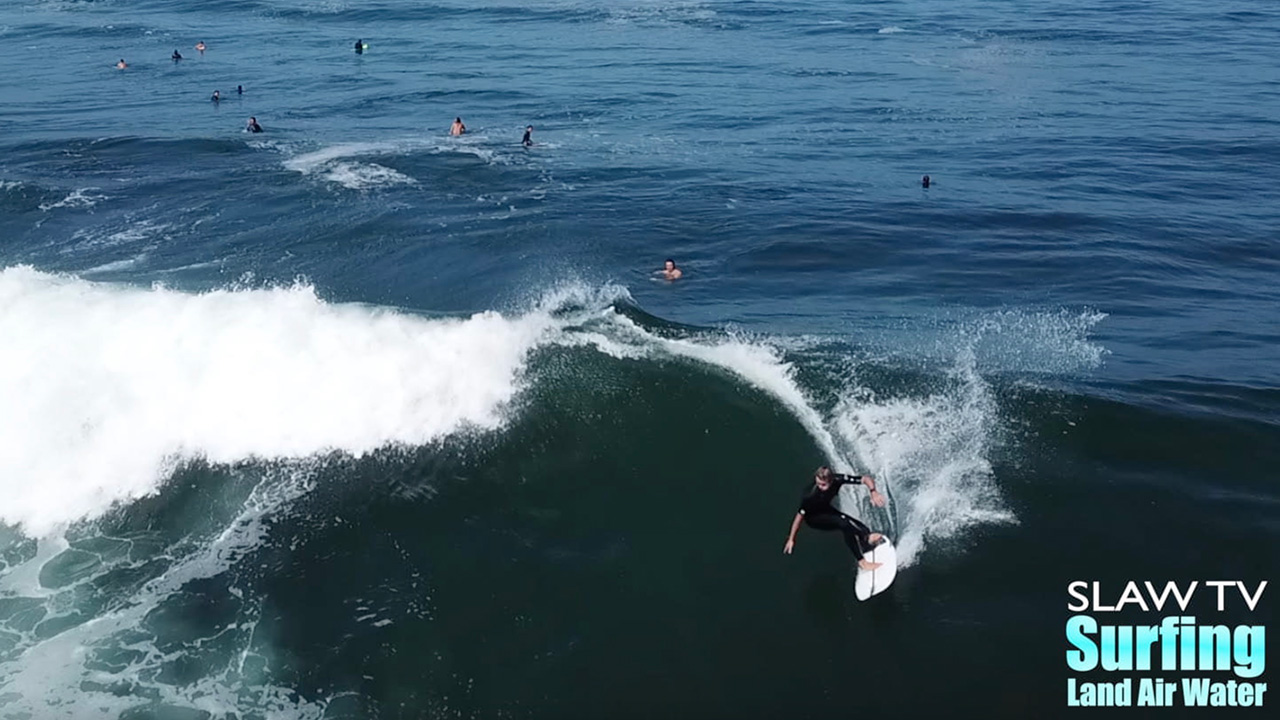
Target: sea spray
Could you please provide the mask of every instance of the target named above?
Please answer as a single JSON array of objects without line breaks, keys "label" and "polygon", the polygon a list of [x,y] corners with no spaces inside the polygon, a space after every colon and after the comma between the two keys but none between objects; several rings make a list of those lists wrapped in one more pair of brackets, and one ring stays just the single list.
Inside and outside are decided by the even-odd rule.
[{"label": "sea spray", "polygon": [[1015,516],[1004,507],[989,459],[1000,433],[1001,419],[988,385],[976,371],[972,353],[963,353],[935,391],[923,396],[908,394],[871,400],[857,392],[846,393],[833,413],[835,432],[868,465],[888,489],[897,522],[899,561],[903,567],[916,563],[929,540],[955,537],[974,524],[1012,522]]}]

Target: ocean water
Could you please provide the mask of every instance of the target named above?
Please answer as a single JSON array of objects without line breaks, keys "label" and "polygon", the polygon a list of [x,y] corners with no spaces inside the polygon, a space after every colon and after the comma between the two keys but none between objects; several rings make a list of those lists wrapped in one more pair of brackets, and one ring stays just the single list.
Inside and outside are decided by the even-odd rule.
[{"label": "ocean water", "polygon": [[[1067,582],[1149,580],[1275,579],[1280,511],[1280,5],[1256,0],[1142,2],[461,0],[13,0],[0,5],[0,532],[0,718],[734,718],[1062,714]],[[837,537],[801,529],[794,556],[780,552],[798,499],[814,466],[874,473],[891,499],[886,510],[861,507],[865,521],[895,537],[902,560],[896,585],[867,604],[852,599],[850,558]],[[670,256],[686,274],[671,284],[652,274]],[[471,132],[446,136],[457,115]]]}]

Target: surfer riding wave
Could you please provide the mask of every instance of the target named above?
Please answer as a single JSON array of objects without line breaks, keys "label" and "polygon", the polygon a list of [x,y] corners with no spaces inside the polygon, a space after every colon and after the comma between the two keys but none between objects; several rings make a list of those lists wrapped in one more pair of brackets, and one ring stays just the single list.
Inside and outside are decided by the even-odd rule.
[{"label": "surfer riding wave", "polygon": [[870,571],[880,567],[881,563],[865,560],[862,555],[881,542],[883,538],[882,533],[874,533],[863,523],[837,510],[832,503],[841,487],[846,484],[861,484],[868,488],[872,504],[881,508],[887,503],[884,497],[876,488],[874,478],[869,475],[845,475],[832,472],[829,467],[822,466],[815,471],[814,484],[804,496],[792,523],[789,536],[784,548],[784,554],[791,554],[794,547],[796,535],[802,522],[818,530],[838,530],[842,532],[845,542],[857,561],[859,568]]}]

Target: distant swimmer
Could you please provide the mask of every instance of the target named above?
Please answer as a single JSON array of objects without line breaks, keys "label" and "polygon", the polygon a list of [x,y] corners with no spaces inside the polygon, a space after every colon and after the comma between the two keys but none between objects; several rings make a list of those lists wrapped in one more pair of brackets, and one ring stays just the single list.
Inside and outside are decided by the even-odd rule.
[{"label": "distant swimmer", "polygon": [[124,59],[122,57],[115,66],[118,69],[122,70],[127,68],[128,66]]},{"label": "distant swimmer", "polygon": [[843,533],[845,542],[857,561],[859,567],[865,570],[874,570],[882,564],[863,560],[863,553],[879,544],[883,537],[881,533],[873,533],[866,525],[836,509],[832,504],[841,487],[846,484],[862,484],[868,488],[872,504],[878,507],[884,507],[886,500],[876,489],[874,479],[868,475],[845,475],[834,473],[825,465],[815,471],[814,484],[804,496],[793,520],[788,539],[784,547],[784,554],[791,554],[794,547],[796,534],[802,522],[817,530],[838,530]]},{"label": "distant swimmer", "polygon": [[237,85],[237,89],[236,90],[238,95],[242,95],[243,93],[243,88],[241,85]]},{"label": "distant swimmer", "polygon": [[668,258],[664,264],[664,268],[655,272],[655,274],[661,274],[667,280],[673,281],[682,278],[682,271],[676,265],[673,259]]},{"label": "distant swimmer", "polygon": [[931,183],[931,179],[929,175],[924,175],[922,179],[922,188],[929,188]]},{"label": "distant swimmer", "polygon": [[172,54],[171,59],[176,62],[183,59],[183,57],[177,49],[175,49]]},{"label": "distant swimmer", "polygon": [[521,142],[523,146],[528,147],[532,146],[533,142],[531,138],[531,134],[533,130],[533,126],[532,125],[526,127],[523,137]]},{"label": "distant swimmer", "polygon": [[221,98],[219,90],[215,90],[211,97],[211,101],[215,103],[219,103]]},{"label": "distant swimmer", "polygon": [[467,132],[466,127],[458,116],[451,126],[449,132],[451,136],[460,136]]},{"label": "distant swimmer", "polygon": [[206,44],[201,41],[195,45],[195,49],[196,49],[203,55],[206,49]]},{"label": "distant swimmer", "polygon": [[250,117],[246,126],[246,132],[257,133],[263,132],[263,129],[256,119],[256,117]]},{"label": "distant swimmer", "polygon": [[358,54],[362,54],[366,46],[364,44],[362,39],[358,39],[355,43],[355,52]]}]

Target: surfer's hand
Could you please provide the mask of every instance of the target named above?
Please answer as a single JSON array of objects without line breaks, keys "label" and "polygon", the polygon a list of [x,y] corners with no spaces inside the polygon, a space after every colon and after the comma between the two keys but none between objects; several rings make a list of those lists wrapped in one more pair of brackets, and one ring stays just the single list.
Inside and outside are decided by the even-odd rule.
[{"label": "surfer's hand", "polygon": [[794,540],[789,539],[786,543],[784,547],[784,554],[791,554],[794,546]]},{"label": "surfer's hand", "polygon": [[870,493],[870,499],[873,505],[877,507],[884,507],[886,504],[886,497],[877,490],[872,490]]}]

